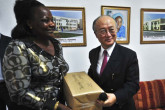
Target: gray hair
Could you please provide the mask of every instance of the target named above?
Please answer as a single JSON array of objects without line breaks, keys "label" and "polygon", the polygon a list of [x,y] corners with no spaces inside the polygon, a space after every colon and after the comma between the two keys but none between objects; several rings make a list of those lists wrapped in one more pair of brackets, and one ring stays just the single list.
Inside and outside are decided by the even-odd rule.
[{"label": "gray hair", "polygon": [[95,26],[97,21],[102,17],[106,16],[112,18],[115,22],[116,27],[117,27],[117,23],[116,23],[115,19],[110,16],[106,15],[100,15],[102,16],[98,16],[93,22],[93,24],[92,28],[95,33],[96,31]]}]

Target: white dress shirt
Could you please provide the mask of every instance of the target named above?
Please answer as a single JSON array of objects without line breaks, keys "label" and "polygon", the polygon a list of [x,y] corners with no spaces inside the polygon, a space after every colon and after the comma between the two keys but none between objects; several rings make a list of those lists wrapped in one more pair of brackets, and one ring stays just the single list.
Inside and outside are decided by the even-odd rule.
[{"label": "white dress shirt", "polygon": [[[97,73],[100,74],[100,72],[102,64],[104,57],[103,51],[105,50],[101,45],[101,51],[100,49],[99,57],[97,65]],[[108,62],[111,55],[116,44],[116,42],[114,42],[114,44],[110,47],[107,49],[106,48],[107,52],[107,62]]]}]

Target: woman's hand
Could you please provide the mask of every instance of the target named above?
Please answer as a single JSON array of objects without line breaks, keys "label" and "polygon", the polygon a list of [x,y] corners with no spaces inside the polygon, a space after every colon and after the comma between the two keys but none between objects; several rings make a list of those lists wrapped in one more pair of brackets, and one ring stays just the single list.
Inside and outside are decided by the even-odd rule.
[{"label": "woman's hand", "polygon": [[57,110],[73,110],[68,107],[64,105],[59,103],[59,106],[58,104]]}]

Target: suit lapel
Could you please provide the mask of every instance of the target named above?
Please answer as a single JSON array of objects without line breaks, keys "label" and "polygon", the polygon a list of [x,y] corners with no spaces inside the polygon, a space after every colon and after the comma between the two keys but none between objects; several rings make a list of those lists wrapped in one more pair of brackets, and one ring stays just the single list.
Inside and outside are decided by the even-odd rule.
[{"label": "suit lapel", "polygon": [[114,49],[110,57],[110,59],[109,59],[107,64],[102,74],[102,78],[103,76],[104,78],[110,75],[115,74],[115,73],[119,66],[120,62],[119,58],[120,60],[119,50],[119,46],[120,45],[116,44]]},{"label": "suit lapel", "polygon": [[93,61],[93,70],[95,70],[93,73],[97,80],[98,81],[100,81],[100,76],[97,72],[97,65],[99,57],[99,53],[101,49],[101,46],[99,46],[95,51],[92,56],[94,57],[92,61]]},{"label": "suit lapel", "polygon": [[109,59],[107,64],[101,76],[97,73],[97,64],[98,62],[99,54],[101,47],[99,46],[95,51],[95,53],[94,51],[92,56],[93,56],[92,60],[93,59],[92,61],[93,65],[93,70],[95,70],[93,73],[95,77],[95,78],[99,84],[103,84],[105,81],[105,84],[107,80],[112,80],[108,78],[111,78],[113,73],[114,75],[116,72],[116,71],[120,65],[120,58],[119,49],[119,45],[116,43],[115,47],[110,57],[110,59]]},{"label": "suit lapel", "polygon": [[94,65],[95,71],[97,69],[97,65],[99,56],[99,54],[101,47],[100,47],[96,49],[96,53],[93,54],[96,54],[92,56],[96,57],[94,59]]}]

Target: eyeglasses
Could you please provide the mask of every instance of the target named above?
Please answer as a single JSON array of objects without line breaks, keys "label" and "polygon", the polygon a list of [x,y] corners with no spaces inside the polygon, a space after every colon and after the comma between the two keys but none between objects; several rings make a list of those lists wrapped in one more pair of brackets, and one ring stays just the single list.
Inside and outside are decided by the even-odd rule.
[{"label": "eyeglasses", "polygon": [[111,28],[109,29],[101,29],[96,32],[100,34],[102,35],[106,35],[109,31],[110,34],[115,33],[115,29]]}]

